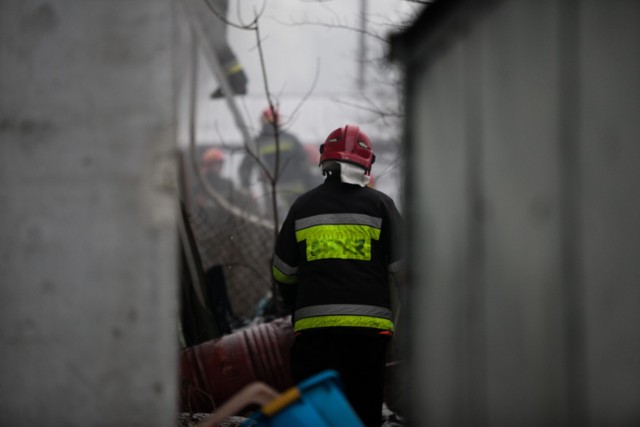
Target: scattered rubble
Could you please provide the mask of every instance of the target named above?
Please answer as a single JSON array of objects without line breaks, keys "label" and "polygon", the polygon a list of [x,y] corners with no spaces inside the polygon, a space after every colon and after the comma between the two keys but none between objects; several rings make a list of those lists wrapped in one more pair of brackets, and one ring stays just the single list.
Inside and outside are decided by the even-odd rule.
[{"label": "scattered rubble", "polygon": [[[384,404],[382,414],[382,422],[381,427],[405,427],[405,420],[399,415],[393,412]],[[207,419],[211,415],[207,413],[180,413],[179,427],[196,427],[197,424]],[[231,416],[223,421],[220,425],[220,427],[240,427],[248,418],[237,416]],[[296,427],[294,426],[286,426],[289,427]]]}]

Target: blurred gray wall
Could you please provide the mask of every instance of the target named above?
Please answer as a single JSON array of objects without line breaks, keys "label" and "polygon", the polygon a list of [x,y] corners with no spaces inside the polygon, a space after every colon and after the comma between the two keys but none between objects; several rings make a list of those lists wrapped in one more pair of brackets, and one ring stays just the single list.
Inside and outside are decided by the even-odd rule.
[{"label": "blurred gray wall", "polygon": [[440,1],[428,7],[413,28],[392,38],[394,57],[406,67],[406,144],[409,173],[406,210],[409,222],[411,260],[410,323],[411,425],[463,426],[640,425],[640,24],[640,1],[537,1]]},{"label": "blurred gray wall", "polygon": [[97,426],[163,426],[176,425],[177,301],[175,163],[175,113],[173,86],[174,2],[167,0],[123,1],[73,0],[59,1],[1,0],[0,11],[0,425]]}]

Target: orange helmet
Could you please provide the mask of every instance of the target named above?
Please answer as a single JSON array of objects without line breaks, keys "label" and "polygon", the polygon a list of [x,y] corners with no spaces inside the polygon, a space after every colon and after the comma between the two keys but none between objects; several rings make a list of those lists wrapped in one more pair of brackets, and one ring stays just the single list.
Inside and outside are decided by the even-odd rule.
[{"label": "orange helmet", "polygon": [[203,164],[207,165],[211,164],[222,163],[225,158],[223,151],[217,148],[209,148],[204,152],[202,156],[202,160]]},{"label": "orange helmet", "polygon": [[372,146],[371,142],[365,133],[361,131],[357,125],[348,124],[343,127],[335,130],[331,133],[320,147],[320,164],[328,160],[346,161],[363,167],[368,174],[372,165],[375,161],[375,156],[372,151]]},{"label": "orange helmet", "polygon": [[269,123],[279,125],[280,123],[280,116],[279,112],[276,107],[270,108],[272,107],[267,107],[262,111],[261,115],[261,119],[263,123]]}]

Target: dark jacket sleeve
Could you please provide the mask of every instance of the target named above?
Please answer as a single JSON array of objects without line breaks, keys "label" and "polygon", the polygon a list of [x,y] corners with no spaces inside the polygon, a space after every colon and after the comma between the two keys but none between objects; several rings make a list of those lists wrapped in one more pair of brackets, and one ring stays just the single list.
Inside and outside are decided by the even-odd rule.
[{"label": "dark jacket sleeve", "polygon": [[405,256],[406,250],[406,231],[404,221],[391,198],[385,200],[386,217],[387,227],[386,226],[387,237],[386,241],[387,253],[387,260],[389,287],[394,322],[397,326],[399,319],[399,314],[403,290],[406,285]]},{"label": "dark jacket sleeve", "polygon": [[246,152],[239,167],[238,172],[241,184],[244,188],[249,186],[251,174],[256,160],[247,153]]},{"label": "dark jacket sleeve", "polygon": [[293,208],[292,208],[286,218],[282,226],[277,238],[272,270],[273,274],[273,278],[278,285],[278,289],[287,308],[292,310],[295,305],[295,300],[297,288],[297,272],[299,261],[298,247],[295,235],[295,221],[292,214]]},{"label": "dark jacket sleeve", "polygon": [[405,223],[402,217],[391,198],[385,197],[385,207],[387,215],[387,224],[386,231],[388,234],[387,245],[388,263],[391,273],[401,273],[404,268],[406,237]]}]

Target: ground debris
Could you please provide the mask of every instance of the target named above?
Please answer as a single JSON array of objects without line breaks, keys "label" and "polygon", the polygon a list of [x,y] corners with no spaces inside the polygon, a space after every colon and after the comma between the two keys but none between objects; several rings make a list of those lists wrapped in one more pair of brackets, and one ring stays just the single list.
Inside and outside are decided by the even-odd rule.
[{"label": "ground debris", "polygon": [[[211,414],[207,413],[180,413],[179,420],[179,427],[194,427],[198,423],[205,420],[210,417]],[[243,417],[237,416],[231,416],[223,421],[220,425],[220,427],[238,427],[248,419]]]},{"label": "ground debris", "polygon": [[405,426],[405,421],[402,416],[392,411],[388,408],[386,404],[383,404],[382,418],[383,422],[381,427],[401,427]]},{"label": "ground debris", "polygon": [[[382,422],[381,427],[405,427],[405,420],[399,415],[391,411],[386,405],[383,406],[382,417]],[[179,427],[193,427],[198,423],[207,419],[212,414],[206,413],[181,413],[179,420]],[[220,426],[223,427],[237,427],[243,424],[248,418],[237,416],[231,416],[223,421]]]}]

